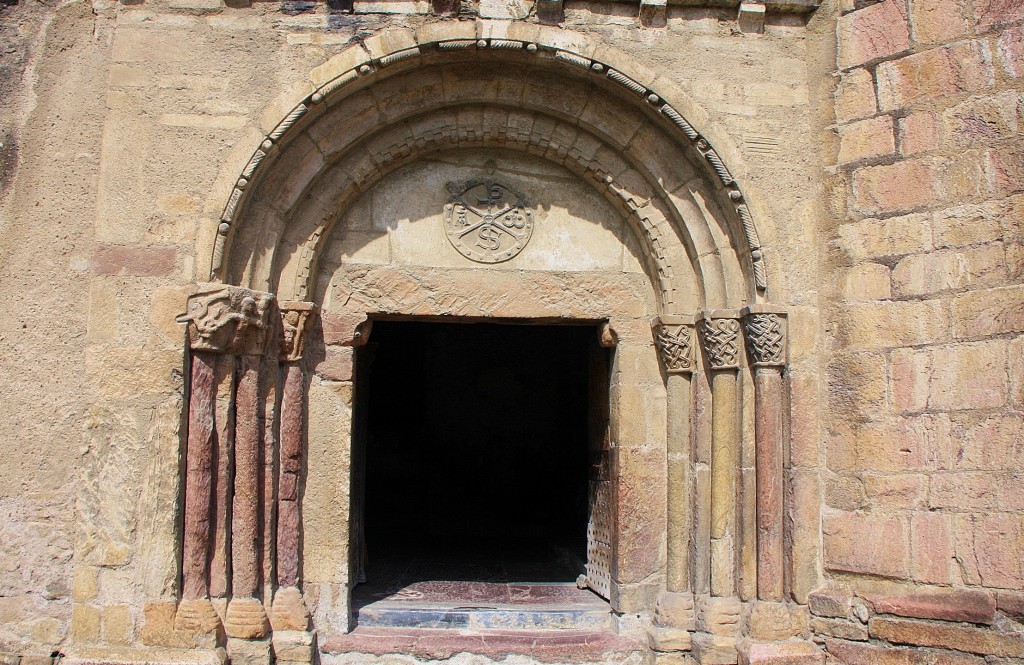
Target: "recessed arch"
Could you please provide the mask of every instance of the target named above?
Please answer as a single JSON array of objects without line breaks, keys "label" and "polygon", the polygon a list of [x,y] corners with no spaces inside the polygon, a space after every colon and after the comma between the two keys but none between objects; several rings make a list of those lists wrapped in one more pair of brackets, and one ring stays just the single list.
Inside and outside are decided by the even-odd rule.
[{"label": "recessed arch", "polygon": [[[304,299],[311,294],[309,281],[324,240],[344,206],[386,174],[434,150],[450,147],[501,147],[530,152],[574,170],[624,212],[644,241],[649,260],[649,276],[661,294],[660,311],[675,313],[706,307],[738,307],[764,297],[767,279],[759,237],[740,186],[715,148],[677,111],[676,93],[656,93],[657,82],[618,57],[608,62],[595,58],[595,46],[583,39],[570,45],[541,30],[530,39],[488,38],[434,40],[392,35],[392,44],[374,43],[351,49],[329,61],[336,73],[307,95],[268,134],[241,173],[220,219],[211,264],[211,279],[274,291],[283,297]],[[679,290],[698,291],[697,301],[677,298]]]}]

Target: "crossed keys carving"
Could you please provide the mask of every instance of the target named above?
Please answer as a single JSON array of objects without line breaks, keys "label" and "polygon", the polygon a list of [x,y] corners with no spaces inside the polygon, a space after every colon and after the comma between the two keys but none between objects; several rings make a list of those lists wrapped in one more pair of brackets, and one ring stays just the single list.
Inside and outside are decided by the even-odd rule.
[{"label": "crossed keys carving", "polygon": [[471,260],[486,263],[496,263],[510,259],[522,251],[532,235],[533,225],[532,213],[528,210],[523,196],[512,188],[489,179],[471,179],[461,184],[449,183],[448,188],[451,195],[445,207],[445,223],[448,239],[456,250]]}]

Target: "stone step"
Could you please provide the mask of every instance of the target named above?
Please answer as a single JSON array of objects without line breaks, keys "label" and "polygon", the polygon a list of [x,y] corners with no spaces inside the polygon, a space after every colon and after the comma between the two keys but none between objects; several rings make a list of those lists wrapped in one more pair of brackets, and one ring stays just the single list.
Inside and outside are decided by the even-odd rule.
[{"label": "stone step", "polygon": [[469,631],[445,629],[385,628],[360,626],[350,633],[329,638],[321,646],[321,662],[325,665],[358,665],[381,662],[384,656],[403,655],[422,661],[444,661],[460,654],[470,654],[498,662],[510,656],[519,656],[531,662],[607,665],[640,665],[645,662],[648,652],[645,644],[615,634],[607,630],[561,630]]},{"label": "stone step", "polygon": [[498,630],[600,630],[609,628],[611,615],[607,605],[601,604],[576,607],[553,607],[549,605],[523,605],[507,606],[495,605],[421,604],[405,602],[378,602],[358,609],[356,613],[356,624],[361,627],[391,628],[456,629],[477,631]]}]

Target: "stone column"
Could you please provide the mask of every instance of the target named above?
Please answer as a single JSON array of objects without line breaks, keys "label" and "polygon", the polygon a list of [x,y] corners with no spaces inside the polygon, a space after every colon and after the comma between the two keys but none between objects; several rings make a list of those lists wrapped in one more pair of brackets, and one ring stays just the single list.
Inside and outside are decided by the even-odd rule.
[{"label": "stone column", "polygon": [[664,315],[655,322],[655,338],[660,356],[667,375],[667,400],[668,420],[667,445],[667,547],[666,590],[671,593],[692,591],[691,538],[693,527],[693,484],[692,469],[693,459],[692,436],[692,401],[691,378],[696,366],[694,347],[694,317]]},{"label": "stone column", "polygon": [[784,313],[759,306],[745,308],[744,326],[751,363],[754,369],[757,508],[757,595],[760,600],[781,601],[784,595],[784,509],[785,389],[783,373],[786,361],[786,317]]},{"label": "stone column", "polygon": [[740,471],[740,429],[738,395],[738,372],[741,355],[740,310],[716,310],[701,314],[698,321],[708,370],[711,374],[712,400],[712,437],[711,558],[711,595],[726,597],[736,594],[736,572],[738,563],[739,533],[738,483]]},{"label": "stone column", "polygon": [[279,441],[280,457],[277,510],[277,584],[272,611],[272,621],[275,631],[306,631],[310,619],[299,588],[300,580],[299,567],[301,555],[300,539],[301,533],[300,479],[303,464],[305,404],[305,381],[302,365],[303,353],[308,332],[316,319],[317,307],[313,302],[282,302],[280,306],[282,321],[282,333],[280,355],[283,388],[280,403],[280,428]]},{"label": "stone column", "polygon": [[254,345],[260,346],[267,327],[266,314],[273,302],[273,295],[225,285],[203,284],[188,300],[186,313],[178,317],[178,322],[187,324],[188,342],[192,353],[185,486],[185,510],[182,561],[182,598],[176,617],[176,628],[198,632],[215,632],[221,623],[210,601],[211,524],[214,448],[217,428],[216,413],[215,365],[219,354],[235,354]]}]

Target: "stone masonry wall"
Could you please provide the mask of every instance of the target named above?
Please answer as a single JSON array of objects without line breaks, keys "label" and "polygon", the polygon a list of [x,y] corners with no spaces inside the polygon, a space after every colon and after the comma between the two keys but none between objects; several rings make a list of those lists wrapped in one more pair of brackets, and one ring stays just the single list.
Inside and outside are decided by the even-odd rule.
[{"label": "stone masonry wall", "polygon": [[[837,27],[836,149],[833,155],[830,202],[838,223],[831,233],[829,258],[835,274],[831,363],[828,369],[830,419],[827,436],[827,477],[823,515],[824,565],[834,587],[811,599],[815,625],[833,656],[850,663],[907,662],[983,662],[977,655],[1024,656],[1021,620],[1024,611],[1024,491],[1020,466],[1024,433],[1024,286],[1024,179],[1021,134],[1024,115],[1024,3],[1006,0],[886,0],[872,4],[847,2]],[[954,650],[911,652],[886,645],[911,645]]]},{"label": "stone masonry wall", "polygon": [[[0,130],[15,137],[3,150],[0,288],[7,306],[0,320],[0,386],[6,402],[0,416],[0,466],[11,479],[1,491],[4,578],[0,587],[0,653],[48,657],[89,647],[142,648],[160,641],[145,630],[160,623],[177,594],[179,472],[182,448],[183,330],[176,322],[191,284],[206,277],[218,216],[252,150],[310,87],[310,72],[353,44],[394,26],[414,30],[428,23],[463,19],[436,16],[427,2],[357,2],[351,15],[331,3],[294,2],[225,3],[218,0],[74,1],[51,7],[24,1],[3,10],[4,38],[28,55],[14,67],[5,47]],[[644,26],[637,6],[569,3],[562,26],[614,45],[683,86],[740,155],[729,163],[761,217],[779,222],[761,227],[765,246],[793,246],[803,258],[772,274],[777,301],[792,304],[808,324],[794,332],[795,361],[810,378],[818,346],[815,286],[820,283],[812,233],[817,205],[813,138],[799,128],[810,110],[806,82],[808,32],[794,15],[769,13],[765,34],[745,33],[737,28],[736,8],[669,7],[660,26]],[[522,18],[500,3],[472,3],[481,20],[538,22],[531,2]],[[816,519],[799,525],[813,542]]]}]

